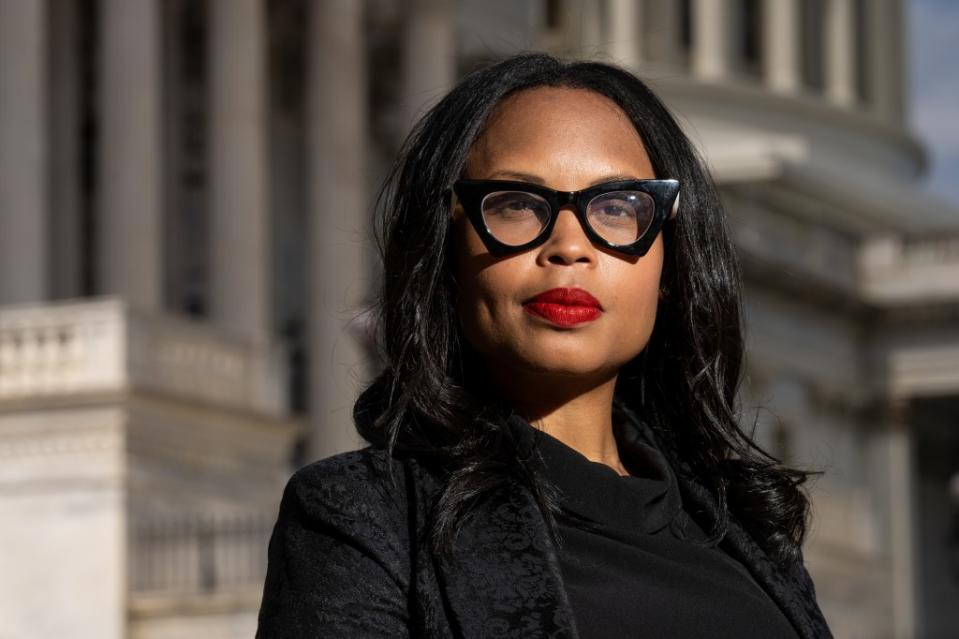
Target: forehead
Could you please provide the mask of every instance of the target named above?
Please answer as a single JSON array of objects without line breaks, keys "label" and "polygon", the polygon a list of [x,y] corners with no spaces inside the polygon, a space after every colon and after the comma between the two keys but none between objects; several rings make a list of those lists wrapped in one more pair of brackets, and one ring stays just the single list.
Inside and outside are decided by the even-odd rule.
[{"label": "forehead", "polygon": [[474,177],[502,167],[539,174],[591,171],[634,174],[638,177],[652,177],[652,169],[641,137],[625,112],[611,99],[590,90],[560,87],[539,87],[521,91],[506,98],[496,106],[484,130],[473,144],[467,162],[467,174]]}]

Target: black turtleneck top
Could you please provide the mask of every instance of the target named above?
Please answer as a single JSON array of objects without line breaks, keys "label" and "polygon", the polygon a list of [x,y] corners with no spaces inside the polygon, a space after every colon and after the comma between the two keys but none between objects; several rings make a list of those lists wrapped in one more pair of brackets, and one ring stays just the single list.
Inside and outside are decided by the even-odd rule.
[{"label": "black turtleneck top", "polygon": [[794,639],[798,636],[785,616],[741,564],[714,545],[703,543],[707,535],[684,510],[677,480],[661,452],[643,442],[627,420],[615,428],[620,457],[631,476],[622,476],[605,464],[592,461],[545,432],[537,431],[535,437],[549,479],[562,493],[563,516],[558,519],[561,568],[581,639],[623,637],[718,638],[769,637]]}]

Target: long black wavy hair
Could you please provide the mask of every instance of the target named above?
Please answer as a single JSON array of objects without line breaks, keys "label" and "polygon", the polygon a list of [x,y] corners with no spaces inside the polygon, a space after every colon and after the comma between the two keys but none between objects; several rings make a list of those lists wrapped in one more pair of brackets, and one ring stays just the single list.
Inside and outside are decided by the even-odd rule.
[{"label": "long black wavy hair", "polygon": [[620,370],[614,399],[646,421],[677,473],[690,475],[712,491],[721,515],[709,538],[715,544],[724,536],[731,512],[776,563],[796,560],[806,531],[809,505],[801,486],[809,474],[783,465],[759,448],[739,426],[737,399],[743,356],[741,281],[717,191],[698,154],[661,101],[635,76],[615,66],[594,62],[564,62],[543,54],[524,54],[470,73],[418,122],[405,144],[378,202],[376,236],[383,262],[382,286],[373,313],[384,370],[359,397],[353,410],[359,432],[368,440],[382,443],[393,457],[400,450],[431,459],[445,471],[446,485],[433,510],[431,540],[435,553],[451,554],[458,525],[476,501],[512,478],[529,486],[555,538],[556,495],[539,474],[522,459],[507,423],[511,410],[480,378],[478,357],[462,334],[456,311],[456,287],[450,266],[451,222],[448,188],[461,174],[469,151],[495,106],[509,94],[539,86],[589,89],[612,100],[627,114],[642,138],[656,175],[680,180],[682,196],[678,218],[663,228],[665,248],[662,284],[666,294],[659,306],[652,335],[644,351]]}]

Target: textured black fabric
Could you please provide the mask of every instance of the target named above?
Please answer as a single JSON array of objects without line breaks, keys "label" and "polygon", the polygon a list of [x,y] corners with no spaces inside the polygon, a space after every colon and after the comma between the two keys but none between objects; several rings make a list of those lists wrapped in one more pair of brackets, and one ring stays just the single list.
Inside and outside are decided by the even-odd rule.
[{"label": "textured black fabric", "polygon": [[[295,473],[285,490],[269,548],[269,564],[256,636],[262,639],[321,637],[353,639],[367,637],[580,638],[562,572],[557,548],[550,542],[543,517],[526,487],[512,481],[477,505],[458,536],[456,559],[448,563],[431,556],[425,538],[429,509],[442,487],[442,478],[431,466],[410,455],[396,460],[395,484],[388,472],[388,462],[381,440],[369,447],[323,459]],[[802,639],[831,638],[817,605],[813,586],[801,562],[782,570],[774,564],[734,521],[723,545],[729,555],[741,563],[791,622]],[[708,490],[676,474],[684,505],[715,518],[717,512]],[[534,448],[527,424],[510,422],[519,445],[530,453]],[[628,636],[651,636],[641,626]]]},{"label": "textured black fabric", "polygon": [[721,550],[705,543],[706,535],[682,509],[679,487],[666,459],[656,449],[640,441],[628,424],[617,425],[620,458],[631,476],[621,477],[607,465],[591,461],[556,438],[540,432],[537,449],[544,462],[548,478],[561,489],[566,516],[560,517],[560,565],[581,639],[600,639],[635,636],[640,628],[642,636],[684,638],[798,637],[786,617],[754,581],[745,568]]}]

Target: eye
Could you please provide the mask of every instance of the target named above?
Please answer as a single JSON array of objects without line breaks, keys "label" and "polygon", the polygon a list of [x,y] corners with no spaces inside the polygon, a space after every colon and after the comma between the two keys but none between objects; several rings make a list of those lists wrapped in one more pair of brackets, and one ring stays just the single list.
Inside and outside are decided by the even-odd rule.
[{"label": "eye", "polygon": [[603,216],[610,217],[634,217],[636,213],[634,208],[625,203],[617,202],[609,202],[600,207],[599,211]]},{"label": "eye", "polygon": [[532,219],[545,220],[548,215],[548,205],[542,198],[534,194],[516,191],[517,192],[495,192],[490,194],[483,199],[482,209],[484,216],[488,218],[496,218],[513,220]]},{"label": "eye", "polygon": [[639,191],[614,191],[598,195],[589,202],[587,209],[587,217],[590,225],[595,232],[608,241],[614,244],[629,244],[635,242],[645,233],[653,218],[655,210],[655,203],[649,194]]},{"label": "eye", "polygon": [[588,207],[588,217],[596,223],[609,225],[622,224],[627,224],[635,226],[635,221],[642,208],[642,201],[635,193],[619,191],[600,195],[591,201]]}]

